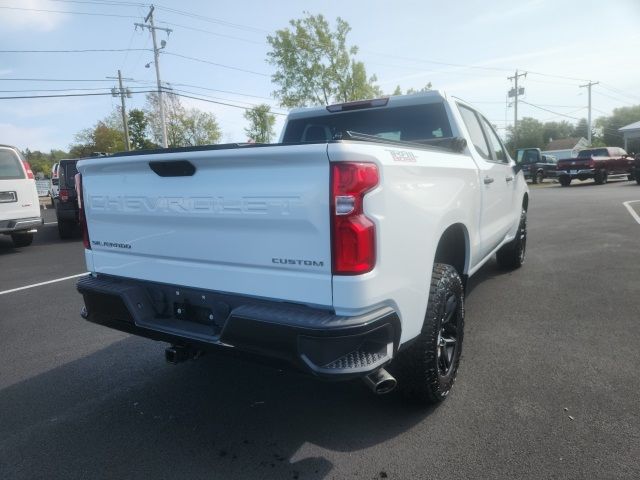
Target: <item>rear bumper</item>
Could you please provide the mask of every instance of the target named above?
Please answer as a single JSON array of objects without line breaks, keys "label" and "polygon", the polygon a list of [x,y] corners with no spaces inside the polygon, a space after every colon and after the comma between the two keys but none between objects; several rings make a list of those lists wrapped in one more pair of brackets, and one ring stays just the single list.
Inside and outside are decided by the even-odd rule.
[{"label": "rear bumper", "polygon": [[596,169],[581,169],[577,170],[563,170],[557,171],[557,177],[569,177],[573,179],[578,179],[582,180],[594,177],[597,171]]},{"label": "rear bumper", "polygon": [[400,326],[398,315],[388,306],[363,315],[348,317],[336,315],[330,310],[318,309],[281,302],[260,300],[216,292],[178,287],[142,281],[100,275],[83,277],[77,284],[78,291],[83,295],[85,303],[83,317],[92,322],[137,335],[179,345],[187,345],[204,350],[218,350],[285,362],[297,369],[327,379],[349,379],[367,375],[390,362],[399,346]]},{"label": "rear bumper", "polygon": [[30,217],[28,218],[0,221],[0,233],[11,233],[28,230],[31,230],[43,224],[43,219],[40,217]]}]

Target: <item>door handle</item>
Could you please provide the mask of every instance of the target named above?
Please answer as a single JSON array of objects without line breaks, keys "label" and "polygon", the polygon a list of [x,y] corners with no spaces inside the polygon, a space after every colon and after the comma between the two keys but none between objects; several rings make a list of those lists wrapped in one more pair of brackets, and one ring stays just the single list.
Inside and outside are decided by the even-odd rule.
[{"label": "door handle", "polygon": [[485,176],[483,182],[484,180],[484,184],[489,184],[494,182],[494,178],[487,176]]},{"label": "door handle", "polygon": [[505,178],[506,182],[510,182],[514,180],[514,177],[512,176],[508,176],[506,177]]}]

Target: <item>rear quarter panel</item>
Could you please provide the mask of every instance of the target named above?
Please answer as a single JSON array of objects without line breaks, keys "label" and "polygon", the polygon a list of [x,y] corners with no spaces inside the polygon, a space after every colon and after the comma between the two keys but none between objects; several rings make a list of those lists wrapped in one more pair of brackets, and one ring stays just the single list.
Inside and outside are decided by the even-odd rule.
[{"label": "rear quarter panel", "polygon": [[471,157],[460,154],[399,147],[349,143],[329,144],[328,154],[331,162],[348,161],[377,163],[380,174],[380,184],[365,196],[364,207],[365,213],[376,225],[377,247],[377,262],[373,271],[360,276],[333,276],[333,303],[337,314],[354,315],[380,305],[392,306],[398,312],[402,322],[401,342],[407,341],[420,333],[426,309],[435,251],[442,234],[451,224],[460,223],[465,226],[468,236],[468,263],[478,248],[479,239],[477,234],[481,203],[477,169]]}]

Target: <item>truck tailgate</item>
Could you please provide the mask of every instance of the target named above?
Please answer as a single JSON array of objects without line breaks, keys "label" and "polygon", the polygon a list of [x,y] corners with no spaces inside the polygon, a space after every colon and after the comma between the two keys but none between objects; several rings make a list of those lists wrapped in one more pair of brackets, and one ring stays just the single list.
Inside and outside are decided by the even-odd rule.
[{"label": "truck tailgate", "polygon": [[[329,164],[325,145],[275,146],[192,151],[90,159],[79,163],[78,169],[82,173],[85,205],[91,249],[87,251],[88,267],[95,272],[190,287],[327,306],[332,304],[329,197]],[[192,175],[178,176],[180,168],[173,172],[172,166],[187,161],[196,168]],[[153,171],[149,162],[164,162],[163,177]]]}]

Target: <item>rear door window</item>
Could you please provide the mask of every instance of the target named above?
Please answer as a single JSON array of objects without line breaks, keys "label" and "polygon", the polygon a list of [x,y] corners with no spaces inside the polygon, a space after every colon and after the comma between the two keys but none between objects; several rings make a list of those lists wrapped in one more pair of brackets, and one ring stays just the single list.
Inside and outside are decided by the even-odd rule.
[{"label": "rear door window", "polygon": [[476,150],[483,159],[492,160],[489,147],[481,126],[479,121],[474,111],[459,104],[459,109],[470,136],[470,138]]},{"label": "rear door window", "polygon": [[19,179],[25,179],[25,174],[22,167],[20,158],[12,150],[6,149],[0,149],[0,180]]},{"label": "rear door window", "polygon": [[494,154],[494,158],[498,161],[504,163],[508,162],[506,153],[502,145],[502,144],[490,123],[482,116],[482,122],[486,133],[488,137],[489,143]]}]

